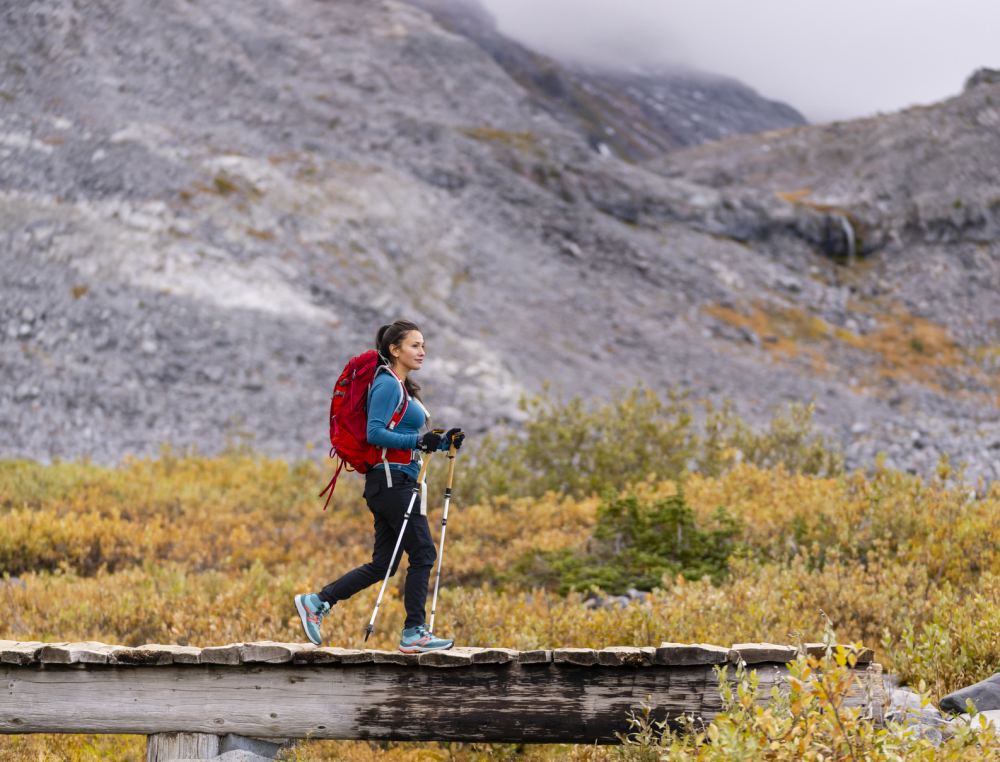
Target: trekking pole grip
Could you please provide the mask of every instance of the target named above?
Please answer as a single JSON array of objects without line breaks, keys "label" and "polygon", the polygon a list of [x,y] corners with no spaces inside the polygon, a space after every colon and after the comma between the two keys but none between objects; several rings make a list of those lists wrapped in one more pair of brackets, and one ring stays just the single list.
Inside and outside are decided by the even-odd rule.
[{"label": "trekking pole grip", "polygon": [[416,484],[418,486],[425,480],[426,472],[428,468],[433,453],[431,451],[430,453],[426,453],[426,457],[422,459],[422,463]]},{"label": "trekking pole grip", "polygon": [[452,487],[454,475],[456,458],[458,450],[453,443],[448,451],[449,464],[447,482],[448,494],[450,497],[450,492]]},{"label": "trekking pole grip", "polygon": [[[422,463],[417,480],[417,484],[423,483],[425,479],[427,469],[433,452],[426,452],[427,457],[422,459]],[[433,433],[441,435],[444,434],[444,429],[432,429]]]}]

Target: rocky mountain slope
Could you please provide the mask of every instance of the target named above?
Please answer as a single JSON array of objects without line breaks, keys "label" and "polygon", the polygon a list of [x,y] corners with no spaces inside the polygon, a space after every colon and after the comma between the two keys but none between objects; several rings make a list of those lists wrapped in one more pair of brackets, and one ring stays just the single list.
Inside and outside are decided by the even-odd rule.
[{"label": "rocky mountain slope", "polygon": [[[969,79],[964,93],[943,103],[876,118],[739,138],[670,155],[654,163],[658,173],[698,185],[703,195],[680,214],[691,225],[772,253],[797,277],[783,279],[771,292],[747,296],[722,320],[771,338],[771,354],[807,352],[821,374],[887,403],[904,415],[853,425],[855,453],[875,446],[906,460],[908,450],[950,451],[949,443],[963,440],[968,459],[982,464],[981,473],[996,473],[1000,444],[995,425],[1000,397],[1000,196],[995,179],[1000,176],[1000,73],[982,69]],[[794,253],[803,242],[840,265],[827,274],[808,267]],[[816,288],[840,283],[842,298],[831,300],[831,288]]]},{"label": "rocky mountain slope", "polygon": [[586,64],[556,61],[501,35],[492,16],[475,0],[407,0],[428,12],[446,28],[471,40],[484,50],[553,117],[584,136],[593,149],[629,160],[644,160],[658,157],[666,152],[739,133],[750,133],[805,124],[805,118],[789,105],[761,97],[754,90],[734,80],[700,72],[612,71]]},{"label": "rocky mountain slope", "polygon": [[641,166],[598,154],[580,131],[550,114],[478,44],[445,29],[423,10],[391,0],[120,1],[7,3],[0,32],[0,218],[3,232],[0,312],[0,456],[116,458],[155,451],[165,442],[208,450],[248,440],[261,451],[293,457],[323,452],[329,386],[347,357],[370,343],[378,323],[409,315],[423,326],[431,355],[421,377],[436,422],[481,430],[518,419],[517,398],[549,381],[561,393],[603,397],[640,380],[657,388],[680,384],[697,396],[732,397],[743,414],[763,420],[775,404],[816,398],[820,425],[844,443],[855,465],[886,449],[892,464],[928,473],[943,450],[971,463],[970,473],[996,479],[999,449],[996,208],[990,183],[1000,141],[995,112],[1000,86],[984,82],[946,104],[859,123],[797,128],[693,148]]}]

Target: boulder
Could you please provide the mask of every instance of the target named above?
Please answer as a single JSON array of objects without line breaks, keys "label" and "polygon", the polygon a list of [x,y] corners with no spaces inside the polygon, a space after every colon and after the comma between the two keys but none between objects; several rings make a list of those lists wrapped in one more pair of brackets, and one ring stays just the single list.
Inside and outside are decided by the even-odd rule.
[{"label": "boulder", "polygon": [[975,684],[946,695],[940,702],[941,709],[948,712],[961,713],[966,711],[967,702],[971,700],[977,711],[981,712],[1000,709],[1000,673],[997,673]]},{"label": "boulder", "polygon": [[990,85],[1000,83],[1000,70],[988,68],[979,68],[971,75],[967,79],[964,86],[964,90],[967,91],[975,87],[982,85]]},{"label": "boulder", "polygon": [[924,704],[922,697],[914,691],[903,688],[892,689],[885,717],[886,723],[897,723],[905,727],[908,735],[915,735],[928,741],[937,747],[946,737],[951,735],[952,729],[939,710],[930,704]]}]

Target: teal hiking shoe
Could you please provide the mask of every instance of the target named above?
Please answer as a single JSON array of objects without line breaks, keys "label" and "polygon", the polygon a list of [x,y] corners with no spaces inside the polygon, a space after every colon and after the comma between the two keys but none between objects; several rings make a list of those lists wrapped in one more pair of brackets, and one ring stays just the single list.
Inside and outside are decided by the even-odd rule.
[{"label": "teal hiking shoe", "polygon": [[316,645],[321,645],[320,626],[322,620],[329,612],[331,608],[330,604],[321,600],[317,594],[299,594],[294,597],[295,606],[299,614],[304,631],[309,641]]},{"label": "teal hiking shoe", "polygon": [[415,627],[409,628],[403,630],[398,650],[403,653],[419,653],[436,650],[446,650],[453,647],[454,641],[435,637],[423,624]]}]

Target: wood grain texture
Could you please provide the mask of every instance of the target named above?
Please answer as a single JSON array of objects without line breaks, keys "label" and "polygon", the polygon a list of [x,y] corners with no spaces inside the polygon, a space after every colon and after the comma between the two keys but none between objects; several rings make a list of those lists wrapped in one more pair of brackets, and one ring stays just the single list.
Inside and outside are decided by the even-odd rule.
[{"label": "wood grain texture", "polygon": [[654,661],[657,665],[668,666],[686,666],[723,664],[730,660],[730,648],[707,644],[688,644],[664,642],[655,651]]},{"label": "wood grain texture", "polygon": [[429,651],[418,656],[418,663],[422,666],[449,667],[471,666],[473,663],[473,655],[472,651],[477,649],[455,648],[448,650]]},{"label": "wood grain texture", "polygon": [[582,648],[561,648],[552,650],[552,656],[553,662],[558,664],[563,663],[581,666],[592,666],[597,664],[598,660],[597,653],[594,649]]},{"label": "wood grain texture", "polygon": [[170,762],[181,759],[210,759],[216,757],[220,752],[220,739],[217,735],[201,733],[161,733],[150,735],[147,740],[146,762]]},{"label": "wood grain texture", "polygon": [[172,664],[199,664],[202,650],[203,649],[187,646],[156,644],[147,644],[142,646],[117,648],[110,655],[109,664],[136,666],[156,666]]},{"label": "wood grain texture", "polygon": [[552,662],[552,650],[536,649],[538,650],[519,651],[516,661],[520,664],[542,664]]},{"label": "wood grain texture", "polygon": [[767,643],[738,643],[732,645],[730,657],[733,664],[741,662],[747,665],[752,665],[766,663],[774,663],[785,664],[795,659],[798,654],[798,649],[792,646]]},{"label": "wood grain texture", "polygon": [[[215,664],[146,666],[80,665],[0,666],[0,683],[8,689],[0,693],[0,733],[55,732],[102,733],[233,733],[255,737],[481,741],[516,743],[614,743],[616,732],[626,731],[628,714],[646,702],[655,707],[654,718],[674,720],[684,714],[710,719],[722,708],[714,665],[623,667],[550,662],[466,665],[443,668],[420,663],[405,666],[389,661],[354,665],[260,664]],[[771,686],[780,686],[787,672],[779,665],[770,665],[758,671],[762,696],[767,697]],[[847,705],[868,706],[872,687],[862,680]]]},{"label": "wood grain texture", "polygon": [[[82,664],[157,665],[206,663],[234,666],[245,663],[335,664],[395,663],[406,665],[421,663],[431,667],[436,660],[421,661],[394,651],[374,651],[334,647],[316,647],[310,644],[267,641],[228,644],[203,648],[165,644],[148,644],[136,647],[111,646],[103,643],[46,643],[31,641],[0,640],[0,662],[25,666],[35,663]],[[786,656],[793,658],[797,650],[794,646],[765,643],[738,643],[729,648],[707,644],[662,643],[658,649],[640,648],[641,653],[652,656],[640,660],[643,665],[680,666],[687,664],[722,664],[728,659],[736,663],[741,659],[748,664],[786,661]],[[590,654],[592,649],[566,648],[522,651],[506,648],[455,648],[452,652],[471,653],[473,664],[497,664],[513,662],[531,664],[553,662],[586,665],[590,664],[639,666],[640,662],[635,647],[611,646]],[[844,646],[856,655],[859,666],[871,663],[874,657],[872,649]],[[824,643],[807,643],[804,648],[809,655],[822,656],[826,648]],[[452,665],[454,660],[442,660],[442,664]]]},{"label": "wood grain texture", "polygon": [[220,646],[215,646],[203,648],[201,652],[200,659],[201,663],[206,664],[214,664],[234,666],[241,664],[241,648],[246,644],[242,643],[236,643]]},{"label": "wood grain texture", "polygon": [[374,650],[370,652],[374,664],[394,664],[408,666],[416,666],[419,662],[420,654],[405,654],[398,651],[390,651]]},{"label": "wood grain texture", "polygon": [[259,641],[243,644],[239,650],[241,663],[271,663],[275,664],[291,662],[297,653],[307,650],[313,650],[315,646],[302,644],[282,643],[271,641]]},{"label": "wood grain texture", "polygon": [[607,666],[615,666],[632,667],[651,666],[654,662],[656,649],[651,647],[634,647],[616,646],[603,649],[597,652],[598,665]]},{"label": "wood grain texture", "polygon": [[4,641],[13,645],[6,645],[0,648],[0,663],[19,665],[24,666],[38,663],[38,655],[43,648],[49,645],[59,645],[52,643],[46,643],[34,641],[23,642],[19,641]]},{"label": "wood grain texture", "polygon": [[342,664],[349,665],[354,664],[369,663],[373,661],[372,652],[355,649],[348,649],[337,647],[317,647],[309,649],[304,649],[296,653],[293,658],[293,663],[300,664]]},{"label": "wood grain texture", "polygon": [[43,664],[107,664],[111,653],[118,647],[96,642],[73,642],[69,643],[47,645],[38,651],[38,660]]},{"label": "wood grain texture", "polygon": [[883,724],[891,699],[887,690],[882,665],[871,661],[866,667],[862,679],[864,687],[868,694],[867,701],[867,709],[872,720],[879,725]]},{"label": "wood grain texture", "polygon": [[473,664],[506,664],[516,662],[518,658],[519,652],[513,649],[503,648],[477,648],[472,650],[472,660]]}]

